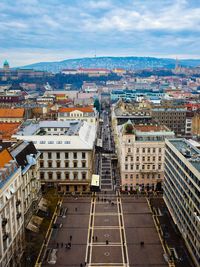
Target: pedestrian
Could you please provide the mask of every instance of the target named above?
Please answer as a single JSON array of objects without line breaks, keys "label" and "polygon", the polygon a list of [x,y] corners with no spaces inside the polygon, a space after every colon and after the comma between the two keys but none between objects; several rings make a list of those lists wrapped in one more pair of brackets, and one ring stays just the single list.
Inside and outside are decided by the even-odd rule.
[{"label": "pedestrian", "polygon": [[77,211],[77,206],[75,209],[76,213]]},{"label": "pedestrian", "polygon": [[97,235],[95,238],[96,243],[98,240]]},{"label": "pedestrian", "polygon": [[107,241],[106,239],[106,245],[110,244],[109,243],[108,239]]},{"label": "pedestrian", "polygon": [[65,243],[65,248],[67,248],[67,243]]},{"label": "pedestrian", "polygon": [[57,248],[59,248],[59,243],[57,243]]},{"label": "pedestrian", "polygon": [[81,262],[80,267],[83,267],[83,264]]},{"label": "pedestrian", "polygon": [[61,243],[61,249],[63,247],[63,243]]},{"label": "pedestrian", "polygon": [[70,242],[72,239],[72,235],[70,235]]},{"label": "pedestrian", "polygon": [[92,240],[94,241],[94,236],[92,236]]}]

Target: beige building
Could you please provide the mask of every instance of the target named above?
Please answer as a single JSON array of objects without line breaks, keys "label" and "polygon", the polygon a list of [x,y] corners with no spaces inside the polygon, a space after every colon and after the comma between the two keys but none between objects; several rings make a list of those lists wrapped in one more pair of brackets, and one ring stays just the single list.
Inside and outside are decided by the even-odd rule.
[{"label": "beige building", "polygon": [[153,125],[133,125],[130,120],[125,124],[117,127],[118,134],[117,137],[117,142],[116,144],[120,170],[121,178],[121,191],[146,190],[160,190],[162,186],[162,182],[164,177],[164,164],[165,142],[165,138],[173,138],[174,133],[170,131],[167,127],[163,126]]},{"label": "beige building", "polygon": [[23,253],[24,237],[24,231],[23,226],[24,222],[23,211],[23,197],[22,188],[21,169],[17,165],[16,161],[12,157],[10,153],[6,150],[3,150],[0,154],[0,221],[1,225],[0,230],[0,266],[3,267],[19,266],[19,263]]},{"label": "beige building", "polygon": [[200,113],[198,112],[197,112],[192,119],[192,135],[196,135],[198,138],[200,135]]},{"label": "beige building", "polygon": [[64,121],[68,120],[70,121],[75,120],[86,121],[87,123],[97,125],[98,119],[98,114],[94,107],[93,106],[90,106],[86,107],[79,107],[65,108],[63,107],[59,108],[58,113],[58,121]]}]

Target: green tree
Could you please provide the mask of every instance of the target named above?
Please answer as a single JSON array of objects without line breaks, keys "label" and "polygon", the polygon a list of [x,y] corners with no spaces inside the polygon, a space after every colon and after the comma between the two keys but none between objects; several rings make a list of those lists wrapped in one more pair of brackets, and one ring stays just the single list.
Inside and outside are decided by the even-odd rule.
[{"label": "green tree", "polygon": [[97,97],[94,102],[94,106],[99,113],[100,113],[101,110],[101,106],[99,101]]}]

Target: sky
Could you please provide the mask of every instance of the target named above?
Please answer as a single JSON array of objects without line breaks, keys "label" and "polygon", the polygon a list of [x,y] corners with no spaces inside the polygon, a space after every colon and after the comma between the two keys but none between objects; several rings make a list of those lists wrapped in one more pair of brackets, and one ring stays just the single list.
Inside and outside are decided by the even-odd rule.
[{"label": "sky", "polygon": [[177,58],[200,58],[200,0],[0,0],[0,66],[6,58],[12,66],[21,66],[37,62],[48,61],[58,61],[73,58],[101,56],[148,56]]}]

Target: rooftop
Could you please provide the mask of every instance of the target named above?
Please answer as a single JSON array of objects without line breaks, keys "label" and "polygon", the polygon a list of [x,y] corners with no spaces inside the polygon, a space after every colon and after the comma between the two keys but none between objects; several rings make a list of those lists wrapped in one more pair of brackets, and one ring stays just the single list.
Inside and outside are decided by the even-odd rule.
[{"label": "rooftop", "polygon": [[190,162],[200,173],[200,150],[191,144],[191,142],[190,142],[185,139],[173,139],[169,141],[174,145],[174,147]]},{"label": "rooftop", "polygon": [[94,108],[91,106],[87,106],[89,107],[63,107],[59,108],[59,112],[72,112],[78,110],[76,111],[80,111],[84,113],[92,113],[94,112]]},{"label": "rooftop", "polygon": [[7,164],[11,161],[9,160],[13,160],[13,159],[11,155],[8,151],[9,150],[5,149],[1,152],[0,153],[0,168],[4,168],[6,163]]},{"label": "rooftop", "polygon": [[136,131],[145,132],[159,132],[163,131],[165,132],[169,132],[169,130],[166,126],[158,125],[134,125],[134,127]]},{"label": "rooftop", "polygon": [[11,136],[11,135],[15,133],[20,125],[20,123],[0,123],[0,133],[2,134],[2,138],[4,139],[8,138],[8,140]]},{"label": "rooftop", "polygon": [[25,112],[24,108],[18,108],[14,109],[6,108],[0,108],[0,118],[23,118],[24,114],[24,110]]}]

